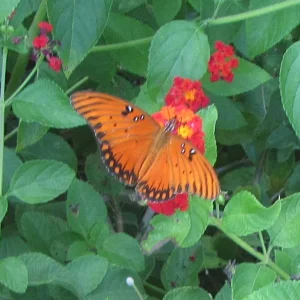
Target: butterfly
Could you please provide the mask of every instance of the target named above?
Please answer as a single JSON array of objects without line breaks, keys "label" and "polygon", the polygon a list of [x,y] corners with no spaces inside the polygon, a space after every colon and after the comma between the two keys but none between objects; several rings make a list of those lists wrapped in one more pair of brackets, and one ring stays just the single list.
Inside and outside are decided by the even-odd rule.
[{"label": "butterfly", "polygon": [[71,97],[71,102],[76,111],[85,118],[93,130],[100,147],[101,156],[108,170],[118,179],[129,186],[135,186],[136,192],[145,200],[158,202],[173,199],[177,194],[186,193],[195,194],[208,199],[214,199],[220,194],[220,185],[216,174],[210,163],[192,143],[170,132],[174,129],[175,120],[169,121],[164,128],[148,114],[141,109],[131,103],[111,95],[97,92],[84,91],[74,93]]}]

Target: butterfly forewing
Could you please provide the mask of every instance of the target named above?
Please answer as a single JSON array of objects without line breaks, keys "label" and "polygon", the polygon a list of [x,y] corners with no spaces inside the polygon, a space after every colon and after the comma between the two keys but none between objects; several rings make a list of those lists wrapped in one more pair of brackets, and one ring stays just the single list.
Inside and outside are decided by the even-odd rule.
[{"label": "butterfly forewing", "polygon": [[71,96],[71,102],[74,107],[87,121],[94,131],[97,139],[100,144],[100,149],[102,156],[104,162],[110,171],[120,180],[129,185],[134,185],[137,183],[140,169],[149,152],[156,134],[160,130],[160,126],[146,113],[132,104],[116,97],[105,94],[94,92],[77,92]]}]

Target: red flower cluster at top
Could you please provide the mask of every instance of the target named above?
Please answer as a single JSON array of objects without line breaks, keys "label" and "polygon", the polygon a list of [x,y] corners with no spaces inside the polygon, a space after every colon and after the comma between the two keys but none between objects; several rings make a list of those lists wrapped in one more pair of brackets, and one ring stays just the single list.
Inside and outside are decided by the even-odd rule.
[{"label": "red flower cluster at top", "polygon": [[33,55],[33,59],[36,61],[38,57],[41,53],[45,56],[48,62],[50,68],[57,72],[61,70],[62,65],[62,61],[54,54],[54,47],[60,43],[58,42],[53,40],[47,35],[52,32],[53,28],[53,26],[49,23],[44,21],[39,23],[40,33],[40,35],[34,38],[33,43],[34,48]]},{"label": "red flower cluster at top", "polygon": [[[165,106],[157,113],[153,114],[153,118],[163,127],[171,120],[176,120],[176,122],[173,133],[182,137],[190,141],[203,153],[205,152],[204,134],[202,130],[202,119],[197,115],[195,113],[198,109],[206,107],[209,103],[209,99],[204,93],[201,87],[201,83],[198,81],[193,81],[189,79],[179,77],[175,77],[173,85],[165,98],[167,106]],[[165,202],[148,202],[148,206],[152,208],[155,212],[167,215],[173,215],[178,208],[182,211],[186,211],[189,205],[188,198],[188,194],[178,194],[174,199],[169,200]]]},{"label": "red flower cluster at top", "polygon": [[233,47],[222,42],[218,40],[215,44],[216,52],[211,55],[208,65],[208,69],[211,74],[210,80],[213,82],[223,79],[227,82],[232,82],[234,78],[234,74],[232,70],[238,67],[239,61],[235,56],[234,48]]}]

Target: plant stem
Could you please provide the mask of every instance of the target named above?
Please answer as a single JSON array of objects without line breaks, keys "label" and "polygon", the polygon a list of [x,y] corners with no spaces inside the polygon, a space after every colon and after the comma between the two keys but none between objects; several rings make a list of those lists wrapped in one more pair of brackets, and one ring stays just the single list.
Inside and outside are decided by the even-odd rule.
[{"label": "plant stem", "polygon": [[274,4],[261,8],[238,14],[224,17],[222,17],[215,19],[207,20],[208,25],[218,25],[237,22],[257,17],[270,13],[274,12],[294,6],[300,4],[300,0],[288,0],[283,2],[282,2],[275,4]]},{"label": "plant stem", "polygon": [[11,132],[6,135],[5,134],[4,141],[4,142],[11,138],[13,136],[18,132],[18,127],[16,127],[16,128],[11,131]]},{"label": "plant stem", "polygon": [[90,77],[86,76],[80,80],[71,87],[66,91],[66,94],[69,94],[73,92],[77,87],[81,85],[89,79],[89,78]]},{"label": "plant stem", "polygon": [[36,63],[35,67],[34,67],[30,73],[23,82],[15,91],[7,100],[5,103],[5,107],[9,107],[11,104],[14,98],[25,86],[34,75],[38,69],[40,65],[44,58],[44,57],[45,56],[41,55]]},{"label": "plant stem", "polygon": [[262,233],[261,232],[260,230],[258,233],[258,234],[260,241],[263,253],[265,257],[269,257],[268,256],[265,245]]},{"label": "plant stem", "polygon": [[145,281],[143,282],[145,283],[143,283],[145,287],[160,294],[161,295],[165,295],[166,293],[166,291],[151,284]]},{"label": "plant stem", "polygon": [[149,43],[152,41],[153,37],[153,36],[141,39],[124,42],[106,45],[102,45],[93,47],[90,52],[102,52],[107,51],[124,49]]},{"label": "plant stem", "polygon": [[226,235],[240,247],[259,260],[263,263],[267,265],[275,271],[282,279],[289,280],[290,278],[289,274],[287,273],[279,267],[270,259],[261,253],[257,251],[239,237],[229,232],[224,228],[219,220],[215,218],[211,218],[211,225],[216,227],[220,230]]},{"label": "plant stem", "polygon": [[4,135],[5,117],[4,112],[5,114],[4,94],[5,88],[6,70],[6,66],[8,50],[6,47],[3,47],[2,60],[1,80],[0,97],[0,196],[2,196],[3,175],[4,165]]},{"label": "plant stem", "polygon": [[[25,73],[26,68],[31,52],[32,51],[29,51],[25,54],[19,54],[19,55],[14,66],[11,76],[6,89],[6,98],[10,97],[17,88],[19,84]],[[33,39],[38,33],[39,32],[38,23],[43,20],[46,14],[46,6],[47,0],[42,0],[36,13],[28,32],[27,37],[27,44],[30,48],[31,47]]]},{"label": "plant stem", "polygon": [[114,213],[116,222],[116,226],[117,232],[124,232],[124,226],[123,222],[122,213],[117,199],[113,196],[112,195],[112,200]]}]

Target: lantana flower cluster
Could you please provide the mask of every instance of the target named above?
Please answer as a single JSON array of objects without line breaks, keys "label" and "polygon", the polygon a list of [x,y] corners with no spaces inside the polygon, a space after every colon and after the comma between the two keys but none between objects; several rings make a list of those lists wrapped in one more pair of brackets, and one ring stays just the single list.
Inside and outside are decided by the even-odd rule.
[{"label": "lantana flower cluster", "polygon": [[[202,129],[202,119],[195,112],[201,108],[205,108],[209,103],[209,98],[205,95],[200,82],[185,78],[175,77],[173,84],[165,99],[167,105],[162,108],[159,112],[153,114],[153,118],[163,127],[170,121],[175,119],[176,123],[173,130],[173,133],[180,136],[185,139],[190,141],[199,149],[201,153],[205,153],[204,133]],[[148,202],[148,206],[152,208],[155,212],[167,215],[173,215],[177,209],[185,211],[189,208],[188,193],[183,194],[179,194],[173,199],[163,202]]]},{"label": "lantana flower cluster", "polygon": [[224,43],[221,41],[217,41],[215,44],[215,48],[217,51],[211,55],[208,65],[208,70],[211,74],[210,80],[213,82],[220,80],[223,80],[227,82],[232,82],[234,78],[233,70],[239,66],[239,61],[235,55],[235,52],[233,47]]},{"label": "lantana flower cluster", "polygon": [[33,49],[33,54],[32,58],[36,61],[40,54],[43,54],[46,58],[48,62],[50,68],[57,72],[59,72],[60,71],[62,66],[62,62],[60,58],[56,56],[55,51],[55,47],[60,45],[60,42],[58,41],[53,40],[50,35],[53,30],[53,26],[49,23],[44,21],[39,23],[40,33],[40,35],[34,38],[33,43],[34,51]]}]

